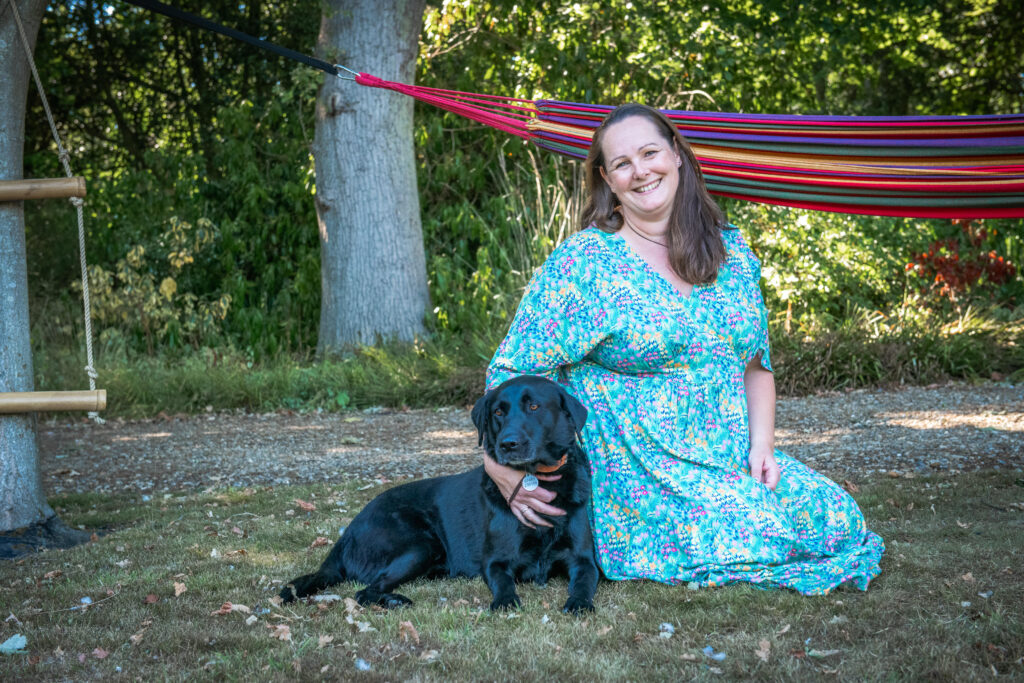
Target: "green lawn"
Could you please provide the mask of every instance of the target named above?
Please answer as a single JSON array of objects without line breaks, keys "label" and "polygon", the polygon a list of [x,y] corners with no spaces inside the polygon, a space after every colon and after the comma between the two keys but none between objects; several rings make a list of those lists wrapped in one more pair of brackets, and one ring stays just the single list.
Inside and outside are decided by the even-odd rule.
[{"label": "green lawn", "polygon": [[[515,614],[492,614],[485,610],[491,596],[482,580],[419,581],[402,589],[416,604],[394,612],[358,609],[343,602],[276,606],[271,601],[282,581],[316,568],[328,547],[309,548],[318,536],[330,539],[379,488],[358,485],[225,490],[142,500],[138,497],[64,496],[51,501],[68,524],[108,530],[96,541],[71,550],[46,552],[0,565],[1,642],[18,633],[28,639],[24,653],[0,655],[0,680],[178,680],[197,679],[258,680],[676,680],[698,678],[901,680],[1024,677],[1024,481],[1019,473],[989,472],[942,477],[861,481],[855,496],[887,545],[882,574],[865,594],[849,588],[816,598],[739,586],[704,591],[639,582],[600,584],[594,614],[581,619],[560,614],[566,582],[520,588],[525,606]],[[337,594],[350,598],[357,587],[343,584]],[[313,502],[315,511],[305,511],[294,500]],[[229,601],[236,610],[214,615]]]}]

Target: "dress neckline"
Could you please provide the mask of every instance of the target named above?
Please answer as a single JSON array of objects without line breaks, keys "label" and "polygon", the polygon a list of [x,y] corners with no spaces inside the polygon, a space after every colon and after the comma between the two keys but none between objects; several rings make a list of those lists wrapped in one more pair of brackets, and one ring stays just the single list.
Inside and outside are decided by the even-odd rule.
[{"label": "dress neckline", "polygon": [[692,301],[706,285],[691,283],[691,292],[687,295],[682,292],[662,274],[653,268],[619,233],[605,233],[620,243],[620,248],[626,252],[626,257],[639,263],[648,275],[660,282],[662,286],[668,290],[674,298],[686,303]]}]

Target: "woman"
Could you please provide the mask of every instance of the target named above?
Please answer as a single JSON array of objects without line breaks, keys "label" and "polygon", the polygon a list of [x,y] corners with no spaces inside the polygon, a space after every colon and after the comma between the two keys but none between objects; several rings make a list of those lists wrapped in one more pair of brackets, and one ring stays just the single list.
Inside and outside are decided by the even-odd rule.
[{"label": "woman", "polygon": [[[849,580],[862,589],[878,574],[883,541],[868,530],[854,500],[833,482],[774,449],[775,392],[767,333],[767,316],[759,289],[760,265],[737,230],[728,225],[706,189],[693,151],[667,118],[655,109],[633,103],[613,110],[596,131],[586,163],[587,197],[582,230],[561,244],[532,279],[508,333],[488,368],[488,388],[518,374],[541,374],[562,382],[590,410],[582,441],[593,471],[591,514],[599,562],[607,578],[718,585],[738,581],[792,588],[804,594],[822,594]],[[525,491],[521,474],[485,456],[485,468],[524,525],[548,525],[543,516],[562,514],[542,483],[558,474],[538,475],[542,485]]]}]

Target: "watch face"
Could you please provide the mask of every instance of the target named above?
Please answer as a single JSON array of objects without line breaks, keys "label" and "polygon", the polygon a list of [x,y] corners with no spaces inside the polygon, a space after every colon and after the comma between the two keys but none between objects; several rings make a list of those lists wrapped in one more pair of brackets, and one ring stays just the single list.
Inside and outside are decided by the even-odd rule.
[{"label": "watch face", "polygon": [[534,475],[530,474],[526,474],[522,481],[522,488],[528,491],[533,491],[538,487],[539,483],[538,479]]}]

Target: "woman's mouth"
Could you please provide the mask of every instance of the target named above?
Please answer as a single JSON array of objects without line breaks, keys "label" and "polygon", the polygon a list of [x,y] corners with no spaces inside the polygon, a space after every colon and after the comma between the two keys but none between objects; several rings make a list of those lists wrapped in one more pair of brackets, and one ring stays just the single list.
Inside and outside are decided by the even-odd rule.
[{"label": "woman's mouth", "polygon": [[662,179],[658,179],[638,188],[634,189],[633,191],[640,194],[645,194],[652,191],[656,189],[661,185]]}]

